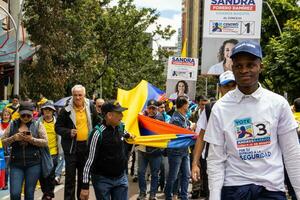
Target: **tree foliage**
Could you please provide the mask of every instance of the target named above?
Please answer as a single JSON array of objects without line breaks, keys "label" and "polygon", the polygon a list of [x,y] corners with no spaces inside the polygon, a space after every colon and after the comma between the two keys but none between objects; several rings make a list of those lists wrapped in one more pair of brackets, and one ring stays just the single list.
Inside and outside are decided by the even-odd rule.
[{"label": "tree foliage", "polygon": [[261,42],[265,56],[263,61],[265,66],[261,77],[261,82],[268,88],[280,94],[288,93],[289,100],[293,100],[295,98],[300,96],[300,84],[299,80],[300,74],[300,61],[299,57],[300,53],[300,10],[297,0],[270,0],[268,1],[276,17],[282,30],[282,34],[281,36],[273,16],[265,3],[263,9],[262,32],[262,37]]},{"label": "tree foliage", "polygon": [[282,94],[286,91],[289,95],[290,101],[300,96],[300,61],[299,57],[300,53],[300,20],[294,19],[287,21],[283,30],[281,37],[275,37],[271,39],[266,47],[267,54],[264,60],[265,66],[264,74],[267,79],[272,83],[271,88],[275,91]]},{"label": "tree foliage", "polygon": [[[28,96],[37,97],[41,93],[52,99],[56,99],[70,94],[70,88],[75,84],[82,84],[86,86],[87,91],[90,95],[95,91],[102,87],[104,97],[111,98],[115,97],[117,87],[128,89],[137,84],[141,79],[145,79],[157,86],[162,88],[165,82],[165,78],[163,74],[164,66],[161,59],[153,60],[151,44],[152,38],[158,35],[168,39],[175,32],[169,27],[163,29],[159,26],[151,33],[146,32],[149,26],[155,23],[158,17],[156,10],[148,8],[137,9],[132,0],[120,0],[116,6],[111,7],[107,4],[111,1],[87,0],[66,1],[56,0],[32,0],[26,1],[25,10],[25,25],[30,35],[30,40],[35,44],[41,46],[36,55],[37,59],[33,62],[28,64],[23,67],[21,73],[23,86],[20,91]],[[164,52],[159,51],[162,56]]]}]

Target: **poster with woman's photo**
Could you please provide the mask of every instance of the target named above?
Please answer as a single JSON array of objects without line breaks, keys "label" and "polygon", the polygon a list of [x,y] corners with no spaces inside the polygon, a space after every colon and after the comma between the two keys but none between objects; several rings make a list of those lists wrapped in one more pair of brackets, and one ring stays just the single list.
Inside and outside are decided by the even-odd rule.
[{"label": "poster with woman's photo", "polygon": [[219,75],[225,71],[231,70],[232,62],[230,57],[232,49],[238,42],[246,40],[254,40],[259,43],[261,31],[262,0],[238,1],[206,0],[204,4],[203,30],[201,70],[201,74],[215,75]]},{"label": "poster with woman's photo", "polygon": [[198,59],[196,58],[182,57],[170,57],[168,63],[167,79],[166,88],[166,94],[168,98],[174,100],[179,96],[186,96],[189,100],[194,100],[195,96],[196,89],[196,85],[198,70]]},{"label": "poster with woman's photo", "polygon": [[[233,39],[235,38],[207,38],[203,40],[202,49],[202,57],[201,70],[201,74],[215,75],[219,75],[225,71],[230,70],[231,70],[232,65],[232,61],[230,58],[232,51],[233,48],[238,42],[246,40],[250,40],[252,38]],[[253,41],[259,42],[259,40],[257,39]]]}]

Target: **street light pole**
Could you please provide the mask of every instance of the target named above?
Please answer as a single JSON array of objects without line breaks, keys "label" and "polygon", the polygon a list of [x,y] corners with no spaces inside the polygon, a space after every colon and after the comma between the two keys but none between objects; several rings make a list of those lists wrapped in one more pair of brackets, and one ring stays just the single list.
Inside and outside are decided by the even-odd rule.
[{"label": "street light pole", "polygon": [[274,19],[280,34],[281,37],[282,35],[282,31],[278,21],[273,11],[273,10],[267,1],[263,1],[263,3],[265,3],[268,7]]},{"label": "street light pole", "polygon": [[24,3],[24,0],[22,0],[21,6],[18,13],[17,22],[17,27],[15,28],[16,32],[16,46],[15,61],[14,78],[14,93],[15,95],[19,95],[20,77],[20,70],[19,63],[20,65],[19,58],[19,40],[20,28],[20,24],[22,16],[22,12]]}]

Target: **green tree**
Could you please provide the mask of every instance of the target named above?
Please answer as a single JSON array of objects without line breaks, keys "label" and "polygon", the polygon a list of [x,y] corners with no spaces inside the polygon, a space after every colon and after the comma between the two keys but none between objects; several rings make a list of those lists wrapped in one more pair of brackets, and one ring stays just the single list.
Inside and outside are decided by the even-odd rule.
[{"label": "green tree", "polygon": [[[49,1],[35,0],[30,1],[26,1],[25,12],[26,17],[25,24],[30,36],[31,41],[40,46],[37,57],[35,61],[24,66],[22,70],[23,83],[22,92],[32,97],[37,97],[41,93],[52,99],[57,99],[63,96],[70,94],[70,88],[75,84],[81,83],[86,86],[87,92],[91,95],[94,91],[100,87],[100,79],[102,76],[102,88],[105,97],[111,98],[115,97],[117,87],[128,89],[137,84],[141,79],[145,79],[159,87],[163,87],[165,80],[163,74],[164,66],[161,59],[155,60],[152,55],[152,49],[150,45],[152,38],[158,35],[167,39],[175,32],[169,27],[162,29],[159,25],[156,31],[150,33],[146,33],[149,26],[155,23],[158,17],[156,10],[147,8],[137,9],[132,0],[120,0],[117,6],[109,7],[108,4],[110,1],[85,0],[67,1],[53,0]],[[158,54],[163,55],[163,52],[159,51]]]},{"label": "green tree", "polygon": [[[163,59],[154,60],[152,54],[152,40],[157,34],[168,40],[174,32],[170,27],[163,29],[159,26],[157,28],[153,33],[147,33],[146,31],[151,24],[154,24],[158,17],[156,10],[148,8],[143,8],[137,9],[132,0],[119,0],[118,5],[111,8],[107,8],[103,16],[99,21],[96,30],[99,36],[99,41],[97,48],[101,49],[106,58],[106,61],[102,68],[104,73],[103,78],[103,85],[104,93],[109,97],[115,96],[116,88],[121,87],[125,89],[129,89],[136,85],[143,79],[144,79],[161,88],[164,86],[165,78],[163,75],[164,66]],[[158,51],[159,59],[164,52]]]},{"label": "green tree", "polygon": [[40,93],[47,94],[51,94],[51,98],[56,99],[64,93],[65,77],[68,77],[68,73],[69,69],[65,54],[68,51],[70,40],[67,34],[67,29],[63,28],[66,23],[62,6],[63,6],[60,0],[45,1],[43,0],[35,0],[33,1],[26,1],[25,10],[25,25],[27,30],[30,34],[30,39],[32,42],[40,47],[36,55],[36,59],[31,63],[27,63],[21,67],[21,94],[24,96],[29,96],[32,98],[38,98]]},{"label": "green tree", "polygon": [[297,0],[267,0],[274,13],[282,30],[282,34],[281,36],[274,18],[266,3],[263,4],[262,21],[262,34],[261,43],[265,57],[263,61],[264,63],[264,69],[260,79],[264,86],[282,95],[288,91],[289,101],[300,95],[298,91],[299,86],[298,82],[300,73],[299,62],[299,57],[294,55],[299,55],[299,39],[300,41],[299,29],[295,25],[299,25],[299,20],[300,10]]},{"label": "green tree", "polygon": [[[300,19],[292,19],[288,20],[284,27],[281,37],[274,37],[270,39],[269,43],[266,47],[266,50],[268,53],[264,59],[265,68],[264,71],[264,75],[267,81],[271,82],[271,89],[281,94],[287,91],[288,95],[290,101],[300,96],[300,61],[299,57],[300,53]],[[268,84],[268,82],[265,83]]]}]

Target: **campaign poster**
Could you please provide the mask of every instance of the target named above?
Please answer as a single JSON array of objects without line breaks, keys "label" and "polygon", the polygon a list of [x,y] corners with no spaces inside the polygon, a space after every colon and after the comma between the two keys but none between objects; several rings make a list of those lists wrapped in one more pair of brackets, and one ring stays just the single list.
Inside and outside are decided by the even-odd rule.
[{"label": "campaign poster", "polygon": [[203,40],[202,47],[202,53],[201,74],[214,75],[218,75],[225,71],[230,70],[231,70],[232,62],[230,58],[231,52],[233,47],[239,42],[246,40],[253,40],[259,43],[259,39],[245,38],[205,38],[207,39]]},{"label": "campaign poster", "polygon": [[218,75],[225,71],[230,70],[232,65],[230,57],[232,48],[234,47],[236,43],[245,40],[252,40],[259,41],[261,33],[261,24],[262,0],[206,0],[204,6],[203,35],[201,62],[201,74]]},{"label": "campaign poster", "polygon": [[196,84],[198,73],[198,59],[196,58],[182,57],[169,57],[168,63],[166,93],[167,97],[172,99],[176,99],[178,91],[178,87],[182,87],[181,86],[185,87],[185,95],[189,97],[190,101],[195,99],[196,88]]}]

